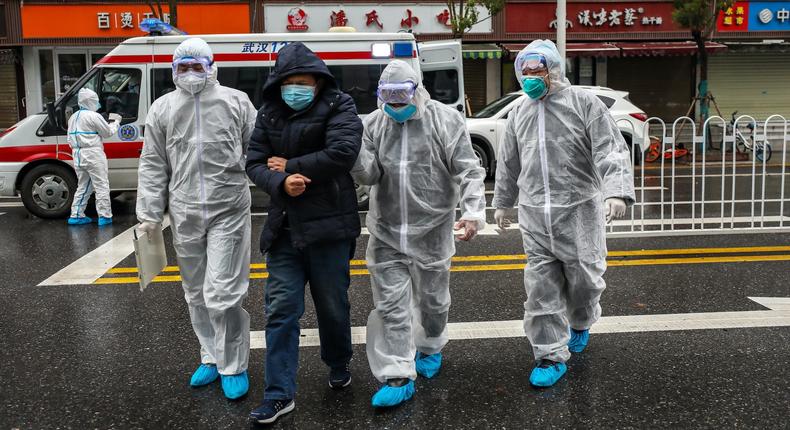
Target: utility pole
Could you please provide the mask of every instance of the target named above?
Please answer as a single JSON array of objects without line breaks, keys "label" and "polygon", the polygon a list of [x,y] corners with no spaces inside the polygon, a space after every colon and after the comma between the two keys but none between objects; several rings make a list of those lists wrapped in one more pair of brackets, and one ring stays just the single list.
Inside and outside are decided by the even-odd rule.
[{"label": "utility pole", "polygon": [[566,0],[558,0],[557,3],[556,17],[557,21],[557,45],[560,55],[563,60],[565,59],[566,47],[566,19],[567,15]]}]

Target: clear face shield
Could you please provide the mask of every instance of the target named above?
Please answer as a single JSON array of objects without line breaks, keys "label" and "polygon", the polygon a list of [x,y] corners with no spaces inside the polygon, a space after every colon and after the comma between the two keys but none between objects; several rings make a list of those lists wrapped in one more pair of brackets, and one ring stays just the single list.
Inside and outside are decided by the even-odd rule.
[{"label": "clear face shield", "polygon": [[408,81],[407,82],[397,83],[388,83],[380,82],[377,91],[377,96],[384,104],[410,104],[416,92],[417,86],[415,83]]},{"label": "clear face shield", "polygon": [[180,76],[191,75],[206,78],[211,71],[212,63],[208,58],[203,58],[183,57],[172,62],[173,77]]},{"label": "clear face shield", "polygon": [[521,55],[516,59],[515,66],[516,70],[520,71],[522,76],[540,76],[548,73],[548,63],[544,55],[536,53],[527,53]]}]

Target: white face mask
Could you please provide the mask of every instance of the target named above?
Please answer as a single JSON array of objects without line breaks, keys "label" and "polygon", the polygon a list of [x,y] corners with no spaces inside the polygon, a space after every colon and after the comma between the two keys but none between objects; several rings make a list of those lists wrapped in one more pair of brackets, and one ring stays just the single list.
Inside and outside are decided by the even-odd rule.
[{"label": "white face mask", "polygon": [[208,78],[207,73],[199,73],[191,71],[186,72],[175,75],[175,84],[180,88],[194,95],[198,93],[204,89]]}]

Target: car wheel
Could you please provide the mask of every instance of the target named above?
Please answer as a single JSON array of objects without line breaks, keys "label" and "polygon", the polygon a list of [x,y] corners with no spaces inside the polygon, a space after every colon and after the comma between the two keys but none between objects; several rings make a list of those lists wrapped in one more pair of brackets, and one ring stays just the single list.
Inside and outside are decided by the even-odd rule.
[{"label": "car wheel", "polygon": [[64,166],[53,164],[46,164],[35,167],[26,174],[21,183],[21,196],[23,204],[30,213],[41,218],[51,219],[64,218],[70,215],[71,205],[77,184],[76,176],[72,170]]},{"label": "car wheel", "polygon": [[354,185],[356,190],[358,210],[365,211],[369,209],[369,200],[370,186],[362,185],[355,183]]},{"label": "car wheel", "polygon": [[483,147],[476,142],[473,142],[472,146],[476,157],[478,157],[479,165],[485,169],[485,174],[487,179],[491,175],[491,171],[488,156],[486,152]]}]

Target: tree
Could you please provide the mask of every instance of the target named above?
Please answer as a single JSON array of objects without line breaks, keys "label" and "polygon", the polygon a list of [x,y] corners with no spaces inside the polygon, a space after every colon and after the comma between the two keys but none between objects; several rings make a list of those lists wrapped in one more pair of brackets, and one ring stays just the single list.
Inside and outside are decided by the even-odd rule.
[{"label": "tree", "polygon": [[708,57],[704,42],[709,39],[712,32],[715,27],[719,12],[725,11],[734,4],[734,0],[674,0],[673,20],[680,26],[691,31],[692,37],[697,46],[697,61],[700,71],[700,81],[698,89],[698,95],[700,102],[700,112],[701,122],[705,121],[708,116],[709,103],[707,87],[708,69]]},{"label": "tree", "polygon": [[[159,20],[164,21],[164,15],[162,7],[161,0],[147,0],[148,5],[152,12]],[[169,11],[169,22],[173,27],[177,27],[177,0],[167,0],[168,7]]]},{"label": "tree", "polygon": [[[446,0],[447,12],[449,12],[449,23],[454,38],[460,38],[475,25],[488,19],[490,19],[504,8],[505,0]],[[484,6],[488,11],[488,16],[480,18],[478,13],[477,6]]]}]

